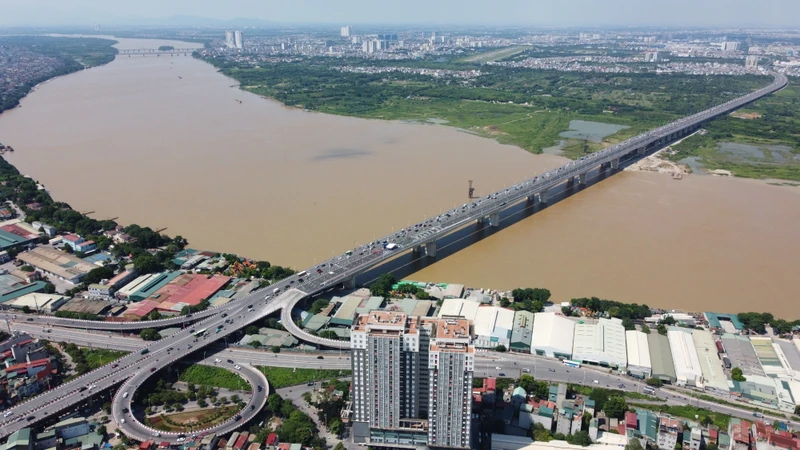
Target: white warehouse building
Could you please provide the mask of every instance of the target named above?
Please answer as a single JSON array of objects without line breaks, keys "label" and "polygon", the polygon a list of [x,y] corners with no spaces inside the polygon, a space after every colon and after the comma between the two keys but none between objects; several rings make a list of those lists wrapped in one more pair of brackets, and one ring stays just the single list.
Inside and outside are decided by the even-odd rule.
[{"label": "white warehouse building", "polygon": [[680,386],[690,385],[691,386],[703,387],[702,378],[702,371],[696,350],[694,344],[691,330],[674,327],[670,327],[667,334],[676,375],[676,384]]},{"label": "white warehouse building", "polygon": [[578,323],[574,329],[574,340],[572,354],[572,359],[586,363],[623,369],[627,366],[626,335],[621,319],[614,318],[610,319],[601,318],[594,324]]},{"label": "white warehouse building", "polygon": [[480,305],[478,302],[470,300],[454,298],[444,300],[439,312],[438,317],[439,318],[446,316],[459,317],[463,317],[466,319],[474,322]]},{"label": "white warehouse building", "polygon": [[514,324],[514,311],[510,309],[504,308],[497,306],[482,306],[477,309],[477,313],[473,321],[474,325],[474,336],[473,345],[477,348],[494,348],[502,344],[506,349],[510,348],[510,340],[511,334]]},{"label": "white warehouse building", "polygon": [[627,359],[627,367],[628,373],[632,376],[644,379],[650,377],[652,373],[652,365],[650,356],[650,352],[648,340],[648,335],[640,331],[634,330],[626,330]]},{"label": "white warehouse building", "polygon": [[535,314],[533,328],[533,334],[531,346],[531,353],[543,356],[568,359],[572,357],[572,353],[575,322],[553,312],[544,312]]}]

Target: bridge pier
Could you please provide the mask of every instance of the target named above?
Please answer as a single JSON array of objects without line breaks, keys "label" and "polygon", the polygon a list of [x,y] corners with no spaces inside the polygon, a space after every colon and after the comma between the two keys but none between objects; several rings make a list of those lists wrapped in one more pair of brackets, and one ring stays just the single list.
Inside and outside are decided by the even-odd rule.
[{"label": "bridge pier", "polygon": [[644,155],[646,152],[646,147],[642,147],[642,148],[637,149],[637,153],[640,155]]},{"label": "bridge pier", "polygon": [[434,240],[434,242],[430,242],[425,244],[425,248],[427,257],[434,258],[436,257],[437,249],[437,244]]},{"label": "bridge pier", "polygon": [[611,160],[611,166],[612,170],[617,170],[619,167],[619,158],[614,158],[616,159]]},{"label": "bridge pier", "polygon": [[542,203],[546,204],[548,201],[548,191],[542,191],[537,194],[539,198],[539,202]]},{"label": "bridge pier", "polygon": [[356,276],[351,276],[353,277],[346,279],[343,283],[345,289],[355,289],[356,287]]},{"label": "bridge pier", "polygon": [[500,222],[499,213],[500,212],[492,213],[489,217],[489,222],[490,226],[494,227],[498,227]]},{"label": "bridge pier", "polygon": [[582,185],[586,185],[586,181],[587,175],[586,173],[582,173],[578,175],[579,184]]}]

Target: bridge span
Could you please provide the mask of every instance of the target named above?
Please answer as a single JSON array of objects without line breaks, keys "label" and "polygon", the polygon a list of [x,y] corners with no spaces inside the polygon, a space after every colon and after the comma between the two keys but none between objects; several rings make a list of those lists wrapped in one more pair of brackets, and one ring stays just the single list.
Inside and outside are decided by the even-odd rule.
[{"label": "bridge span", "polygon": [[[10,409],[11,415],[0,422],[0,438],[66,409],[98,391],[115,386],[134,375],[139,367],[148,367],[158,371],[175,361],[265,316],[281,310],[284,326],[300,339],[335,348],[348,348],[350,343],[322,338],[305,333],[291,321],[291,309],[301,300],[340,285],[355,286],[359,275],[396,257],[401,253],[415,251],[435,259],[437,240],[476,221],[486,222],[491,226],[499,226],[500,212],[520,202],[548,202],[548,191],[563,183],[585,183],[587,174],[596,168],[613,171],[619,168],[620,159],[633,155],[643,155],[700,129],[703,123],[739,108],[787,86],[787,77],[773,73],[774,81],[766,87],[746,95],[639,135],[515,185],[480,198],[447,212],[346,252],[244,297],[212,310],[184,317],[159,321],[144,321],[131,324],[48,318],[30,317],[35,322],[52,322],[63,327],[122,330],[164,326],[200,320],[196,324],[148,346],[147,351],[137,352],[122,358],[111,365],[103,366],[77,379],[37,396]],[[197,329],[211,330],[203,337],[195,336]],[[79,389],[88,385],[97,387],[91,391]]]}]

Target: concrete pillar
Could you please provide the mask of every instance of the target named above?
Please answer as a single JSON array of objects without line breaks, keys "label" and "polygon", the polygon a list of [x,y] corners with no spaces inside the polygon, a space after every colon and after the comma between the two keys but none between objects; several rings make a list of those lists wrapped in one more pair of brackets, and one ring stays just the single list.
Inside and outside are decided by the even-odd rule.
[{"label": "concrete pillar", "polygon": [[646,152],[646,147],[641,147],[643,148],[639,148],[637,151],[639,155],[644,155]]},{"label": "concrete pillar", "polygon": [[527,202],[532,203],[533,203],[535,199],[535,195],[532,195],[527,197]]},{"label": "concrete pillar", "polygon": [[586,173],[581,173],[578,178],[579,178],[579,184],[584,185],[586,185],[586,181],[587,175]]},{"label": "concrete pillar", "polygon": [[425,244],[426,254],[429,257],[434,258],[436,257],[437,245],[435,241],[433,241]]},{"label": "concrete pillar", "polygon": [[417,254],[422,253],[424,249],[424,245],[420,245],[418,246],[414,246],[412,250],[413,252],[413,253]]},{"label": "concrete pillar", "polygon": [[548,201],[548,192],[546,191],[542,191],[537,194],[539,198],[540,203],[547,203]]},{"label": "concrete pillar", "polygon": [[498,227],[500,222],[499,213],[498,211],[498,213],[494,213],[489,216],[489,220],[490,226],[494,227]]},{"label": "concrete pillar", "polygon": [[616,158],[611,161],[611,166],[612,170],[617,170],[619,167],[619,158]]},{"label": "concrete pillar", "polygon": [[356,277],[354,276],[350,278],[349,278],[343,282],[344,288],[347,289],[355,289],[356,287]]}]

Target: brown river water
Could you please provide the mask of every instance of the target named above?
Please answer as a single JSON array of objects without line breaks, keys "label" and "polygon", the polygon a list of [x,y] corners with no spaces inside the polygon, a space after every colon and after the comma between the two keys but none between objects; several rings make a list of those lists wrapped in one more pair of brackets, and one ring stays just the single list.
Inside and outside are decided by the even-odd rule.
[{"label": "brown river water", "polygon": [[[120,56],[111,64],[45,82],[21,102],[23,107],[0,114],[0,141],[17,149],[6,157],[24,173],[42,182],[55,198],[99,219],[117,217],[120,223],[138,223],[186,237],[194,248],[218,250],[301,268],[466,201],[467,180],[474,180],[479,195],[534,175],[566,161],[558,156],[536,155],[447,127],[356,119],[305,112],[238,90],[234,81],[218,74],[212,66],[189,57]],[[459,283],[502,290],[522,286],[550,288],[555,302],[588,295],[667,308],[728,311],[765,310],[787,318],[800,317],[794,308],[800,286],[800,188],[771,186],[762,182],[693,175],[678,181],[661,174],[622,172],[408,277],[415,280]],[[155,48],[165,41],[121,39],[120,48]],[[193,45],[171,42],[176,48]]]}]

